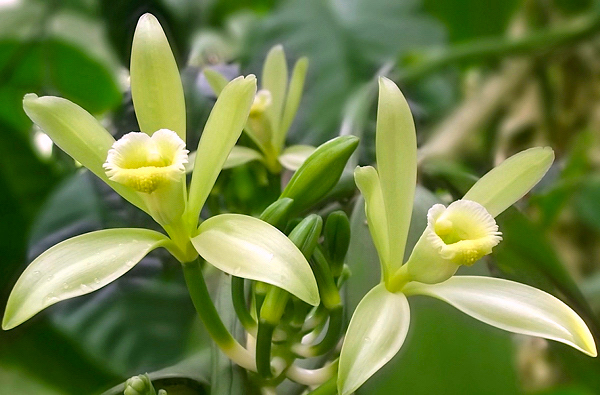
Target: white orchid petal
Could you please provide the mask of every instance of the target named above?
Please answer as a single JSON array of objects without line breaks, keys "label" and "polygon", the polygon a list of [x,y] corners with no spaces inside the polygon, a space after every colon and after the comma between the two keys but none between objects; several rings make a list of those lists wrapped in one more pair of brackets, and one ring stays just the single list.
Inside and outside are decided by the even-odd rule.
[{"label": "white orchid petal", "polygon": [[465,195],[463,199],[477,202],[484,206],[494,218],[513,204],[535,186],[549,169],[554,159],[554,153],[550,147],[536,147],[518,153],[507,159],[482,177]]},{"label": "white orchid petal", "polygon": [[341,351],[338,374],[338,392],[343,395],[351,394],[391,359],[395,356],[404,342],[408,331],[410,319],[410,312],[407,298],[401,293],[390,293],[382,282],[366,294],[357,307],[350,322],[348,330]]},{"label": "white orchid petal", "polygon": [[546,338],[567,344],[591,356],[597,356],[595,343],[590,331],[583,320],[569,307],[554,296],[530,286],[502,279],[476,276],[455,276],[440,284],[429,285],[413,282],[406,285],[403,290],[407,295],[412,294],[428,295],[444,301],[476,319],[501,329],[516,333]]}]

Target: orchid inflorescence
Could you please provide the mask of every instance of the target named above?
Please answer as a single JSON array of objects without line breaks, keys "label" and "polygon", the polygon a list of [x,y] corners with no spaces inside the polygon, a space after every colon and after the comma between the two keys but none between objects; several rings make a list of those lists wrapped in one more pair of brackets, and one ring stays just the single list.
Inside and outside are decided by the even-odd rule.
[{"label": "orchid inflorescence", "polygon": [[[494,218],[522,197],[545,175],[555,157],[551,148],[532,148],[514,155],[482,177],[461,199],[447,205],[435,204],[427,213],[427,225],[405,263],[404,257],[415,191],[417,158],[415,128],[407,102],[394,82],[380,77],[376,135],[377,167],[357,167],[353,176],[363,196],[368,226],[380,260],[381,280],[357,305],[341,345],[344,301],[339,292],[350,272],[343,262],[348,249],[350,225],[344,212],[332,212],[325,221],[316,213],[294,221],[325,197],[338,181],[344,167],[359,141],[353,136],[338,137],[316,148],[308,146],[284,147],[285,137],[300,103],[308,61],[303,58],[296,63],[289,83],[284,50],[276,45],[267,56],[258,93],[254,75],[228,80],[210,69],[205,74],[218,97],[193,155],[186,148],[186,109],[179,72],[164,32],[154,16],[147,14],[140,18],[133,40],[131,60],[131,93],[140,131],[131,132],[116,140],[96,119],[76,104],[58,97],[26,95],[23,103],[26,114],[63,150],[114,189],[122,197],[152,217],[165,232],[135,228],[99,230],[63,241],[38,256],[21,275],[9,298],[2,325],[5,330],[16,327],[50,305],[97,290],[125,274],[153,250],[162,246],[181,263],[192,302],[212,339],[231,360],[251,373],[261,388],[275,388],[286,378],[311,388],[332,383],[340,394],[351,394],[396,354],[405,340],[411,320],[407,296],[426,295],[445,301],[476,319],[505,330],[560,341],[594,357],[597,353],[594,340],[584,321],[562,301],[536,288],[499,278],[455,275],[461,266],[470,266],[491,253],[503,236]],[[280,173],[283,167],[296,171],[279,196],[258,218],[229,212],[201,219],[201,211],[222,169],[237,166],[257,159],[270,173]],[[223,324],[209,294],[203,275],[204,261],[230,276],[234,309],[248,334],[245,344],[234,337]],[[137,376],[127,381],[124,393],[155,393],[148,376]],[[317,369],[302,368],[295,360],[319,357]],[[234,146],[244,130],[256,148]],[[187,162],[193,162],[191,180],[186,177]]]}]

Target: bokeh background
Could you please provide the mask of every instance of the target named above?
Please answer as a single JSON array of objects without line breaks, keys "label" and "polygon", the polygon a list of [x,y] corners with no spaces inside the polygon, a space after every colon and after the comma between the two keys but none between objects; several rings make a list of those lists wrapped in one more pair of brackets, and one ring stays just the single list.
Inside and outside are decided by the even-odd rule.
[{"label": "bokeh background", "polygon": [[[116,137],[137,128],[128,91],[128,68],[131,40],[138,17],[149,11],[158,17],[166,31],[183,75],[188,113],[188,144],[195,145],[214,98],[201,72],[210,66],[229,76],[259,72],[266,53],[273,44],[283,43],[290,64],[302,55],[310,58],[306,88],[299,114],[287,139],[291,143],[319,144],[343,132],[361,136],[360,154],[351,163],[371,163],[374,158],[374,115],[377,75],[386,75],[397,82],[409,100],[417,124],[420,163],[412,242],[423,227],[424,213],[435,202],[461,196],[474,180],[517,150],[546,144],[556,151],[556,161],[545,179],[520,204],[497,219],[505,237],[493,257],[475,266],[473,270],[534,285],[561,298],[581,314],[600,342],[600,1],[589,0],[0,0],[0,314],[15,280],[34,256],[61,240],[87,231],[116,226],[153,226],[150,220],[121,201],[110,190],[76,165],[31,124],[21,108],[22,95],[29,92],[66,97],[98,116]],[[157,250],[123,278],[96,293],[55,305],[13,331],[0,333],[0,394],[98,394],[137,373],[160,371],[185,377],[177,394],[205,394],[212,374],[212,393],[244,394],[235,372],[211,358],[210,342],[203,338],[176,262]],[[506,333],[483,325],[437,301],[416,298],[410,302],[414,313],[409,336],[400,354],[358,392],[362,394],[600,394],[600,362],[559,344]],[[360,209],[355,211],[353,243],[348,260],[355,274],[345,290],[350,311],[380,275]],[[228,189],[217,191],[242,211],[257,190],[250,167],[226,171]],[[353,193],[346,190],[340,203],[351,212]]]}]

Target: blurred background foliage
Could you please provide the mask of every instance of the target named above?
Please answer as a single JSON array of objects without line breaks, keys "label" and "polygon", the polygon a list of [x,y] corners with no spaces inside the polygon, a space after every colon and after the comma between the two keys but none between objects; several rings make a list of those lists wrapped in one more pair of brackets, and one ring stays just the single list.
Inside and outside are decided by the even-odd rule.
[{"label": "blurred background foliage", "polygon": [[[128,65],[131,40],[137,19],[146,11],[157,15],[166,31],[183,74],[188,112],[188,145],[195,146],[214,99],[201,70],[209,66],[229,75],[259,73],[266,53],[273,44],[283,43],[290,63],[305,55],[310,59],[305,95],[287,143],[319,144],[339,134],[353,133],[362,137],[360,151],[348,167],[374,161],[375,76],[385,74],[400,84],[415,114],[419,144],[419,183],[409,239],[413,244],[425,225],[425,213],[432,203],[460,197],[476,177],[518,150],[536,145],[553,146],[557,159],[549,174],[527,198],[497,219],[506,238],[491,258],[473,268],[476,272],[514,279],[544,289],[567,302],[583,316],[600,343],[600,3],[596,0],[402,0],[0,0],[0,251],[0,314],[13,284],[28,262],[46,248],[73,235],[101,228],[123,226],[153,226],[150,219],[132,208],[54,147],[31,124],[21,109],[22,96],[29,92],[67,97],[99,117],[116,137],[137,128],[128,91]],[[243,373],[227,364],[202,333],[176,263],[157,250],[123,278],[93,294],[53,306],[15,330],[0,333],[0,394],[97,394],[133,375],[147,371],[174,394],[244,393]],[[360,390],[360,394],[600,394],[600,362],[559,344],[508,334],[480,324],[436,300],[411,299],[415,313],[407,343],[398,356]],[[337,206],[353,214],[353,242],[348,260],[354,274],[345,290],[350,311],[380,276],[361,206],[352,188],[339,188]],[[249,208],[264,191],[257,185],[257,171],[251,165],[224,172],[211,206]],[[214,273],[212,282],[220,310],[229,317],[232,330],[239,326],[226,299],[228,280]]]}]

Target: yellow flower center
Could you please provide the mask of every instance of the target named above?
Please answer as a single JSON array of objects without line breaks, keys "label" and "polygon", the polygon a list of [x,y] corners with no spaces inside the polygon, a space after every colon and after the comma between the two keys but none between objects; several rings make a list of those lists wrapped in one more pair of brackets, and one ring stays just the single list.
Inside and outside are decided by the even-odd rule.
[{"label": "yellow flower center", "polygon": [[483,206],[475,202],[467,200],[460,200],[450,204],[447,208],[440,204],[435,205],[428,211],[428,225],[432,231],[429,235],[429,240],[439,252],[441,257],[461,265],[471,265],[484,256],[491,253],[493,247],[501,241],[501,234],[494,219]]},{"label": "yellow flower center", "polygon": [[187,151],[184,143],[175,132],[167,129],[161,129],[150,136],[144,133],[134,132],[127,134],[114,143],[103,166],[109,179],[127,186],[139,192],[150,194],[162,186],[170,182],[179,180],[185,173],[184,165],[187,161]]}]

